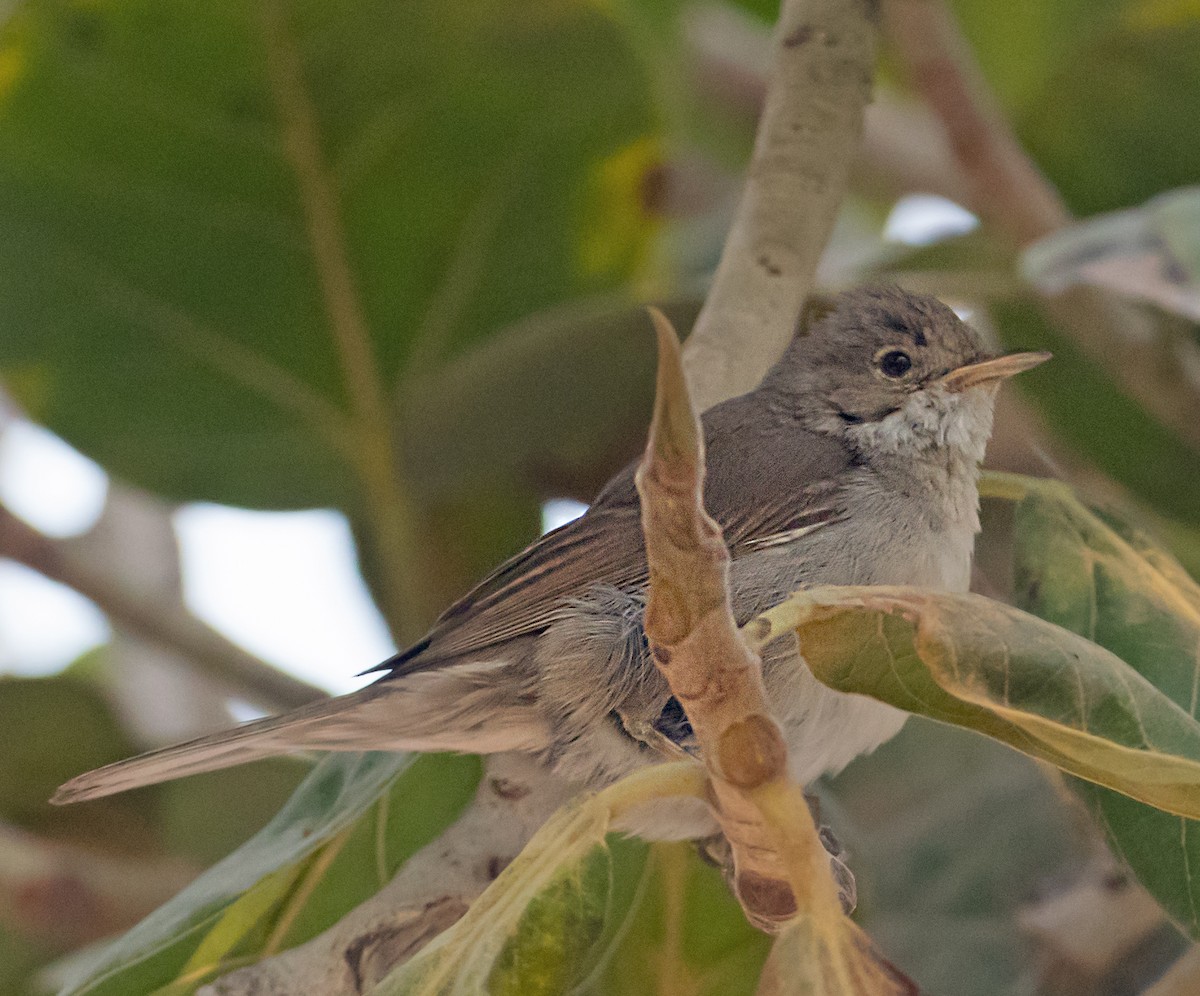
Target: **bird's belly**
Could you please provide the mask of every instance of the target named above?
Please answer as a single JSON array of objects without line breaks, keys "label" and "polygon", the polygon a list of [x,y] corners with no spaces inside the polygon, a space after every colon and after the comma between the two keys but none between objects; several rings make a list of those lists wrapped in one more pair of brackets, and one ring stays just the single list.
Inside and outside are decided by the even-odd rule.
[{"label": "bird's belly", "polygon": [[[737,560],[733,566],[734,602],[741,622],[779,602],[794,590],[816,584],[912,585],[946,591],[967,591],[975,530],[969,527],[937,532],[923,523],[898,525],[864,541],[850,522],[804,537],[801,549],[775,548]],[[803,785],[825,773],[835,773],[859,755],[870,752],[900,731],[907,717],[906,713],[862,695],[837,692],[817,681],[799,656],[794,638],[786,638],[771,648],[764,662],[764,678],[774,710],[783,727],[789,750],[789,766],[792,776]]]}]

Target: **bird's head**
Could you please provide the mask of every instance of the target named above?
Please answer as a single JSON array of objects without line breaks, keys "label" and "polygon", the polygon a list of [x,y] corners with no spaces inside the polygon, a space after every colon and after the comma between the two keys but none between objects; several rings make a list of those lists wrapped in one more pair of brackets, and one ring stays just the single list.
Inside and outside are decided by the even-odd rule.
[{"label": "bird's head", "polygon": [[1014,353],[997,356],[986,353],[977,333],[940,300],[890,287],[869,287],[846,292],[834,299],[832,307],[793,340],[786,353],[764,380],[764,386],[811,430],[839,436],[865,457],[892,454],[902,456],[937,450],[977,464],[990,434],[995,393],[1002,380],[1049,359],[1049,353]]}]

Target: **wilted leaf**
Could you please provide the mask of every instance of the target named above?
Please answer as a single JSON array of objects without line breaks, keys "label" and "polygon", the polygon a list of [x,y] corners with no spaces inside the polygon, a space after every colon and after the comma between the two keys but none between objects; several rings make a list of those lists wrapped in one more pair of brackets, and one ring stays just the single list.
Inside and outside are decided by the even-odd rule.
[{"label": "wilted leaf", "polygon": [[[1200,588],[1174,559],[1148,535],[1112,512],[1102,518],[1084,507],[1063,487],[1035,481],[1015,508],[1016,597],[1030,611],[1070,629],[1121,656],[1192,717],[1200,715]],[[1200,938],[1200,874],[1200,823],[1170,815],[1092,785],[1079,786],[1095,808],[1116,849],[1166,910],[1194,936]]]},{"label": "wilted leaf", "polygon": [[841,691],[865,694],[905,710],[984,733],[1062,769],[1177,814],[1200,817],[1200,724],[1112,653],[1064,629],[978,595],[940,594],[905,588],[819,587],[798,593],[760,618],[770,622],[768,638],[795,629],[807,664],[821,681]]},{"label": "wilted leaf", "polygon": [[472,793],[480,771],[477,758],[430,754],[413,761],[399,754],[330,754],[312,773],[270,825],[103,952],[67,987],[66,992],[119,996],[155,991],[185,974],[195,980],[218,974],[227,958],[255,958],[268,946],[277,951],[311,938],[386,883],[402,862],[447,826]]}]

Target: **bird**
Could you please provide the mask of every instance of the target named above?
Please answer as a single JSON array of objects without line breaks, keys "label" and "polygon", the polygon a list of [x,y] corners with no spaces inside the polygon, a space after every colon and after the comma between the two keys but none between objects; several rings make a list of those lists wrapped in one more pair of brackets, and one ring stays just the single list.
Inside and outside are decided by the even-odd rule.
[{"label": "bird", "polygon": [[[705,506],[722,530],[731,557],[730,586],[735,619],[741,626],[799,589],[813,585],[914,585],[945,592],[967,591],[979,518],[978,475],[991,430],[996,390],[1005,379],[1049,359],[1048,353],[988,354],[977,332],[941,301],[889,285],[844,291],[798,333],[755,389],[710,408],[702,417],[706,457]],[[650,763],[696,753],[689,719],[652,660],[642,624],[649,577],[632,463],[612,477],[580,518],[547,534],[501,565],[443,613],[423,638],[377,667],[382,677],[357,691],[96,769],[65,782],[51,801],[69,803],[295,751],[383,751],[526,752],[571,783],[598,789]],[[762,677],[788,747],[788,771],[801,785],[837,771],[898,733],[907,715],[883,702],[826,688],[808,671],[793,633],[764,648]],[[635,831],[659,839],[702,836],[711,830],[711,817],[685,807],[658,808]]]}]

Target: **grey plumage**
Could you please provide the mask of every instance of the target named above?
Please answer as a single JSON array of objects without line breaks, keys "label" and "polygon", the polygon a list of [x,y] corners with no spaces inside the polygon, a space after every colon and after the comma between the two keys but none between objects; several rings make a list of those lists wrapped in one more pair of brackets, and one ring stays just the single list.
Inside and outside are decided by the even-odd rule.
[{"label": "grey plumage", "polygon": [[[807,583],[911,584],[965,590],[977,520],[977,467],[990,430],[995,385],[1022,362],[987,365],[976,334],[938,301],[885,288],[850,292],[806,335],[798,336],[756,391],[716,406],[703,416],[708,466],[704,500],[730,546],[733,605],[740,624]],[[687,722],[647,654],[640,621],[647,575],[632,465],[613,477],[582,518],[547,535],[504,564],[445,612],[423,640],[379,667],[386,672],[377,682],[355,693],[90,772],[64,785],[54,801],[69,802],[297,749],[532,751],[567,778],[602,785],[642,764],[690,750]],[[903,714],[867,699],[834,692],[816,683],[800,659],[793,639],[769,647],[763,674],[788,740],[793,774],[804,782],[873,748],[899,730]]]}]

